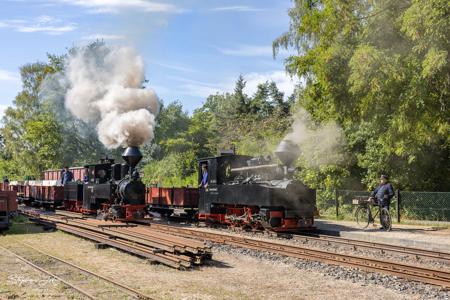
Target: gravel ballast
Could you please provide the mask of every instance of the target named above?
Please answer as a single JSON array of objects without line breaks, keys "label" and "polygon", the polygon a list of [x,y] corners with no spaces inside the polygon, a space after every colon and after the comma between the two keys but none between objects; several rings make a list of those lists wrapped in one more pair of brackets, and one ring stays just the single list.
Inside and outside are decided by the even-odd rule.
[{"label": "gravel ballast", "polygon": [[271,253],[219,244],[213,244],[213,250],[219,252],[223,252],[235,255],[246,255],[264,261],[268,261],[274,264],[283,264],[290,265],[303,270],[312,270],[320,273],[327,277],[339,280],[344,280],[359,284],[363,286],[370,285],[380,285],[388,289],[417,296],[422,299],[435,299],[446,300],[450,299],[450,292],[435,286],[405,280],[397,277],[375,273],[370,273],[352,268],[346,268],[338,266],[330,265],[319,262],[286,257]]}]

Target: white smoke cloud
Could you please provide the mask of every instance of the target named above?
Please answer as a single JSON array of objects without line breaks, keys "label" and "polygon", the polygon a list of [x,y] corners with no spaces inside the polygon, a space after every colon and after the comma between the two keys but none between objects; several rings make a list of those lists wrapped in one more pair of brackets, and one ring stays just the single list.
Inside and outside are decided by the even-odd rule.
[{"label": "white smoke cloud", "polygon": [[304,109],[300,109],[294,116],[294,121],[292,127],[292,131],[286,135],[285,139],[290,140],[298,146],[300,151],[300,157],[305,164],[310,167],[318,167],[322,165],[334,164],[338,165],[342,164],[346,161],[346,157],[344,149],[345,145],[345,137],[342,128],[334,122],[329,122],[318,126],[313,124],[311,117]]},{"label": "white smoke cloud", "polygon": [[100,46],[82,48],[70,55],[65,75],[69,85],[65,100],[66,107],[73,115],[82,120],[96,124],[100,141],[108,148],[115,148],[121,146],[138,146],[152,139],[155,123],[155,117],[159,108],[158,98],[153,90],[141,87],[144,81],[144,61],[131,47],[109,47],[101,44]]}]

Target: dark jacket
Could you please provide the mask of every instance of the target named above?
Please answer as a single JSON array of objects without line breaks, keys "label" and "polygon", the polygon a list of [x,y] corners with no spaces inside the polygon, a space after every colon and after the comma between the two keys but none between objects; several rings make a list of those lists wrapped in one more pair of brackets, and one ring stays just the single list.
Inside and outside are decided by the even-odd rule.
[{"label": "dark jacket", "polygon": [[381,200],[385,199],[390,200],[394,195],[394,190],[392,185],[389,182],[385,184],[380,184],[371,194],[371,196],[377,198],[375,199]]},{"label": "dark jacket", "polygon": [[205,173],[204,171],[202,175],[201,186],[204,187],[208,184],[208,172],[206,171]]},{"label": "dark jacket", "polygon": [[61,176],[61,184],[63,184],[63,185],[67,182],[69,182],[73,180],[73,173],[70,171],[64,171],[66,170],[62,171]]}]

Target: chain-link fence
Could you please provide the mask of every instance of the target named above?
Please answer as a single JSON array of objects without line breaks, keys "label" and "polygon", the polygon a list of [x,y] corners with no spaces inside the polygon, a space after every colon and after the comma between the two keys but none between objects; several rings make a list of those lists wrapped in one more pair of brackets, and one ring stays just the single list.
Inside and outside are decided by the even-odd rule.
[{"label": "chain-link fence", "polygon": [[416,220],[439,221],[443,221],[450,222],[450,192],[424,192],[404,191],[399,192],[400,197],[401,217],[405,219]]},{"label": "chain-link fence", "polygon": [[[399,223],[401,219],[406,220],[446,221],[444,222],[450,222],[450,192],[429,192],[403,191],[397,190],[391,202],[390,210],[392,215]],[[352,204],[352,200],[358,198],[368,198],[371,192],[363,191],[341,190],[337,190],[335,196],[334,203],[330,201],[322,204],[330,205],[333,204],[337,218],[351,218],[354,214],[356,206]],[[330,207],[327,207],[327,211],[330,211]]]}]

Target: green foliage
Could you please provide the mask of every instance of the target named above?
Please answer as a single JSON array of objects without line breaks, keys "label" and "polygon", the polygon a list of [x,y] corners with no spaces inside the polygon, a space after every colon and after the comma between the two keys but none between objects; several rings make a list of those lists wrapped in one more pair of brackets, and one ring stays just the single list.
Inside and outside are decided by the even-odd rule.
[{"label": "green foliage", "polygon": [[[41,171],[52,168],[59,168],[65,165],[80,165],[97,161],[100,156],[111,153],[104,148],[98,140],[95,129],[91,126],[73,118],[70,113],[65,110],[64,103],[64,97],[67,87],[62,85],[57,74],[64,71],[66,55],[59,56],[47,54],[48,61],[26,64],[20,68],[22,83],[22,90],[16,97],[13,103],[14,105],[6,110],[3,120],[3,126],[0,130],[2,140],[0,162],[0,172],[5,175],[9,175],[10,179],[23,179],[27,177],[41,178]],[[94,47],[99,43],[93,43]],[[73,47],[70,51],[75,51]]]},{"label": "green foliage", "polygon": [[25,123],[24,129],[24,133],[21,138],[27,146],[19,153],[18,158],[23,163],[24,172],[31,172],[26,175],[34,175],[38,178],[42,170],[58,167],[57,163],[61,156],[61,143],[62,139],[61,132],[61,127],[52,114],[48,113],[49,114],[40,114]]},{"label": "green foliage", "polygon": [[146,165],[143,169],[144,174],[143,179],[146,184],[152,184],[162,186],[197,186],[197,175],[195,167],[196,165],[196,155],[192,152],[186,152],[182,153],[171,153],[164,157],[164,159],[152,161]]},{"label": "green foliage", "polygon": [[60,144],[62,139],[61,134],[61,128],[56,119],[54,114],[41,108],[42,104],[39,100],[39,94],[40,86],[45,77],[58,71],[60,67],[60,62],[58,57],[52,56],[49,64],[41,63],[37,63],[24,65],[20,70],[23,84],[23,89],[17,96],[14,102],[15,108],[11,107],[6,110],[3,120],[4,127],[0,129],[4,140],[3,150],[2,148],[4,162],[2,164],[10,170],[10,177],[20,179],[26,176],[40,177],[40,172],[48,168],[55,167],[61,156],[61,151]]},{"label": "green foliage", "polygon": [[[449,1],[357,1],[312,1],[296,0],[289,12],[291,23],[289,31],[273,42],[274,54],[280,49],[294,47],[298,53],[289,57],[286,62],[286,70],[305,79],[306,83],[299,96],[299,104],[305,108],[317,122],[334,120],[342,126],[346,135],[348,148],[353,160],[343,173],[332,176],[360,178],[365,185],[372,188],[381,172],[389,173],[396,187],[418,190],[448,190],[450,186],[450,166],[449,162],[450,144],[450,111],[449,106],[450,68],[448,52],[450,44]],[[345,184],[346,180],[331,183],[337,187]],[[316,173],[311,178],[326,180]]]},{"label": "green foliage", "polygon": [[176,102],[162,108],[157,120],[158,124],[155,131],[155,139],[152,145],[148,147],[147,164],[144,168],[144,177],[146,182],[162,185],[192,185],[197,186],[197,158],[215,155],[218,149],[225,149],[236,148],[239,154],[258,155],[270,154],[289,126],[290,109],[292,102],[292,97],[285,101],[284,96],[273,82],[267,82],[259,85],[258,90],[254,96],[250,97],[244,93],[245,83],[244,76],[237,78],[234,94],[218,94],[209,96],[203,106],[193,112],[192,116],[188,116],[182,109],[181,105]]},{"label": "green foliage", "polygon": [[[383,1],[339,0],[295,0],[288,13],[291,21],[289,30],[273,42],[274,55],[282,48],[293,50],[292,54],[286,61],[286,71],[303,79],[293,95],[284,95],[273,82],[260,83],[254,95],[245,94],[246,81],[242,75],[238,78],[233,92],[210,95],[202,106],[189,115],[178,101],[162,107],[158,116],[154,140],[143,148],[145,182],[163,185],[197,185],[197,158],[216,154],[217,149],[235,148],[239,154],[256,155],[270,154],[289,130],[295,109],[303,108],[311,115],[312,123],[318,125],[333,122],[341,127],[345,135],[346,164],[329,163],[313,165],[299,159],[297,177],[318,191],[319,205],[331,199],[335,188],[370,188],[376,183],[380,173],[389,173],[396,188],[419,190],[450,190],[450,111],[449,107],[450,95],[450,21],[448,0],[390,0]],[[0,171],[15,178],[31,175],[37,177],[43,169],[66,164],[80,164],[95,160],[104,153],[117,156],[121,149],[109,153],[99,143],[93,129],[70,116],[64,109],[62,97],[66,88],[51,78],[58,72],[64,72],[65,55],[59,56],[48,55],[48,61],[24,65],[21,69],[23,88],[14,101],[14,107],[6,110],[1,131]],[[95,42],[90,47],[97,47],[102,42]]]}]

